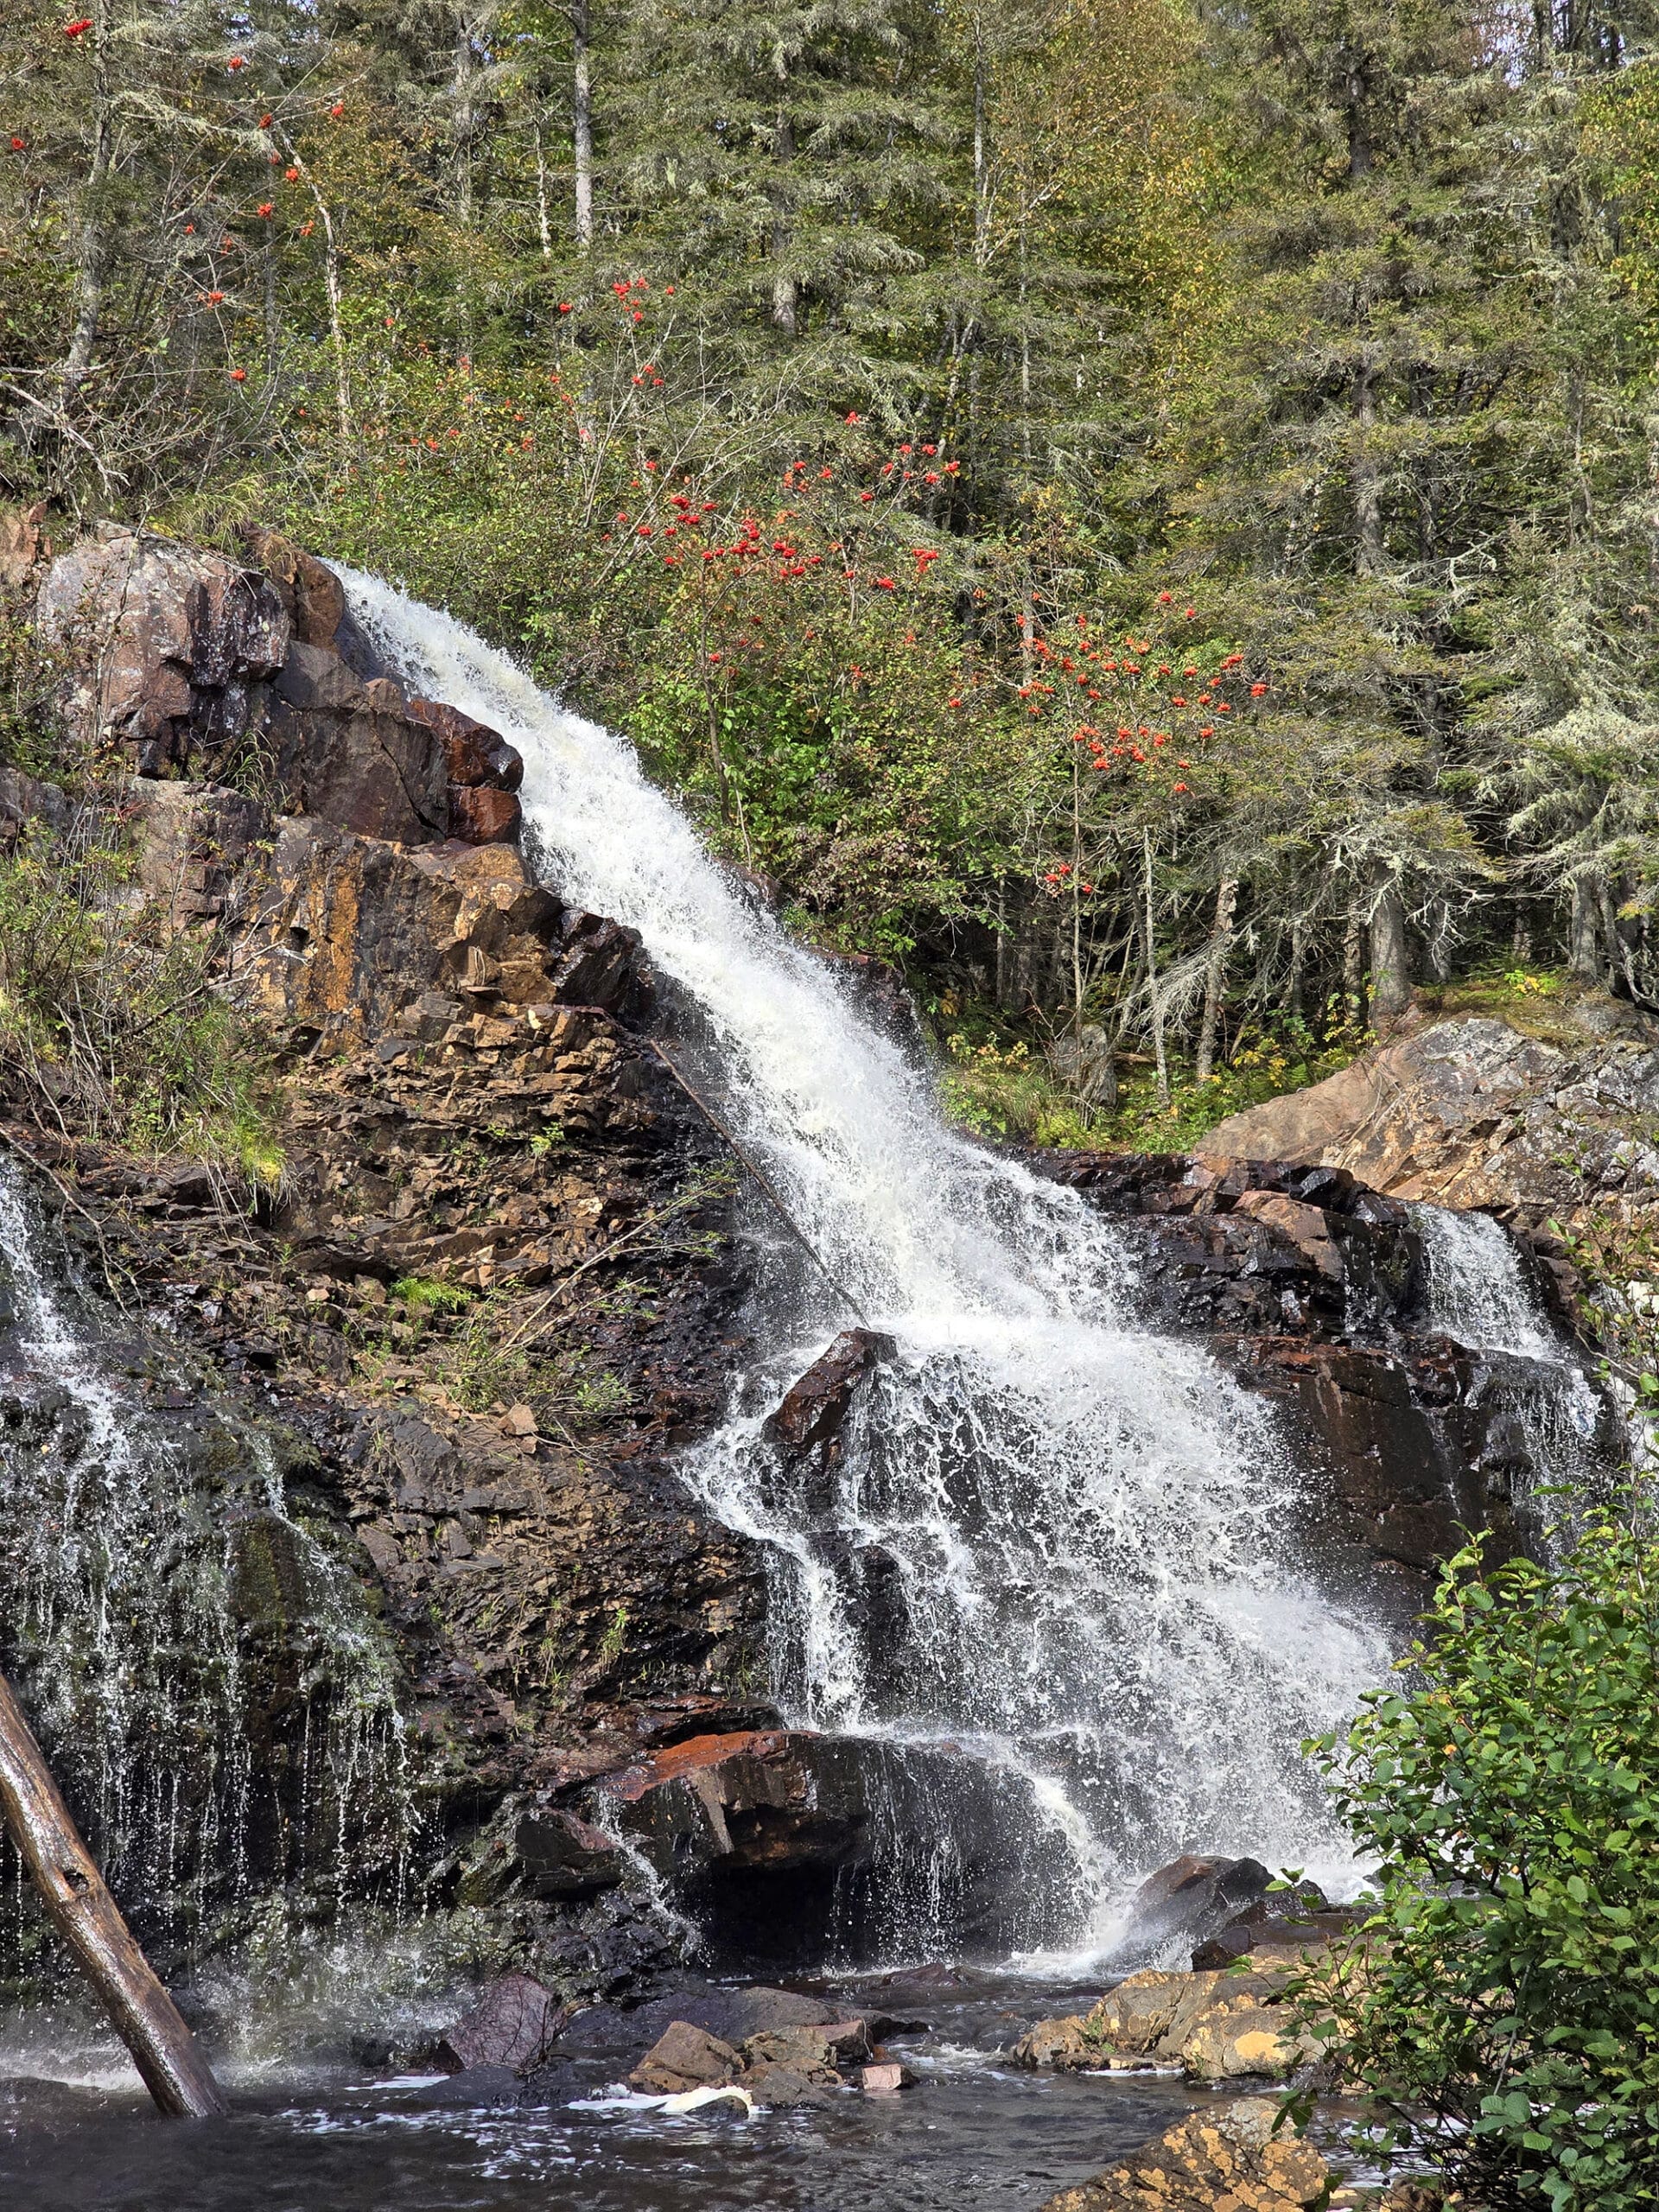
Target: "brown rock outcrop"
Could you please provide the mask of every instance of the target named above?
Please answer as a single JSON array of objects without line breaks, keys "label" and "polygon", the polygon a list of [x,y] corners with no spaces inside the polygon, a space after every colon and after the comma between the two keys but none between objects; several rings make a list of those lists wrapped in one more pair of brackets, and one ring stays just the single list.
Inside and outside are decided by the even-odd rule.
[{"label": "brown rock outcrop", "polygon": [[218,774],[243,756],[260,687],[282,668],[290,644],[290,626],[277,593],[263,575],[222,556],[109,524],[53,562],[39,589],[38,618],[45,644],[70,656],[73,669],[61,699],[71,734],[85,746],[118,748],[135,772],[153,777],[203,760]]},{"label": "brown rock outcrop", "polygon": [[1552,1216],[1568,1220],[1613,1199],[1644,1211],[1659,1205],[1659,1149],[1650,1135],[1659,1111],[1659,1036],[1637,1010],[1593,996],[1573,1002],[1548,1041],[1489,1018],[1451,1018],[1380,1045],[1325,1081],[1235,1115],[1209,1133],[1198,1149],[1206,1160],[1303,1160],[1342,1169],[1379,1192],[1454,1206],[1495,1210],[1535,1227]]},{"label": "brown rock outcrop", "polygon": [[43,643],[68,664],[60,696],[72,740],[142,776],[228,785],[270,800],[276,812],[311,816],[362,835],[415,845],[454,838],[478,845],[516,836],[522,762],[503,739],[452,708],[408,698],[401,683],[379,667],[350,620],[340,582],[327,566],[272,532],[248,532],[249,563],[111,524],[53,560],[39,587],[37,613]]},{"label": "brown rock outcrop", "polygon": [[1331,2179],[1325,2162],[1313,2147],[1287,2132],[1278,2133],[1279,2108],[1266,2100],[1244,2100],[1223,2108],[1198,2111],[1090,2183],[1058,2192],[1048,2200],[1041,2212],[1300,2212],[1323,2201]]}]

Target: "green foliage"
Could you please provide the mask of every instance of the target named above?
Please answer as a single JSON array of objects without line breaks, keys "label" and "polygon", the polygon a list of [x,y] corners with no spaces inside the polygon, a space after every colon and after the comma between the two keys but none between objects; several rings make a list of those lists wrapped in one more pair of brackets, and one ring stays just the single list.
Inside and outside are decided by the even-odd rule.
[{"label": "green foliage", "polygon": [[410,1275],[398,1278],[392,1285],[391,1295],[401,1303],[410,1319],[418,1319],[431,1314],[464,1311],[471,1303],[471,1294],[461,1287],[435,1278]]},{"label": "green foliage", "polygon": [[1573,1544],[1554,1567],[1519,1560],[1491,1566],[1479,1541],[1451,1560],[1399,1688],[1373,1694],[1353,1729],[1316,1747],[1362,1854],[1376,1857],[1380,1903],[1360,1943],[1314,1978],[1300,2005],[1361,2088],[1387,2108],[1397,2141],[1429,2156],[1471,2202],[1495,2208],[1550,2207],[1553,2212],[1627,2212],[1655,2203],[1659,2164],[1659,1544],[1646,1495],[1583,1513]]},{"label": "green foliage", "polygon": [[152,1156],[182,1151],[252,1184],[275,1186],[283,1171],[275,1087],[260,1040],[213,982],[210,943],[180,933],[154,933],[125,901],[129,863],[104,814],[87,807],[60,839],[38,823],[0,861],[0,1086],[13,1105],[44,1123],[74,1127]]},{"label": "green foliage", "polygon": [[[0,69],[25,126],[0,168],[0,479],[78,518],[112,511],[217,534],[251,517],[404,581],[524,655],[576,706],[624,726],[724,855],[773,882],[790,922],[828,947],[881,952],[938,991],[996,1005],[1003,1044],[1097,1023],[1134,1050],[1211,1068],[1215,1036],[1306,1024],[1285,1077],[1344,1049],[1374,918],[1400,912],[1415,975],[1554,963],[1640,997],[1659,994],[1649,915],[1659,873],[1659,613],[1650,588],[1655,93],[1652,10],[1281,0],[1194,11],[1165,0],[960,0],[757,10],[745,0],[581,3],[268,0],[247,20],[145,0],[99,0],[83,40],[35,8],[0,26]],[[1077,1100],[1000,1077],[1002,1098],[961,1101],[993,1128],[1086,1128]],[[0,747],[48,766],[49,732],[0,687]],[[1198,700],[1224,665],[1236,688],[1212,721]],[[1169,1101],[1188,1134],[1223,1094]],[[1223,1079],[1243,1103],[1261,1071],[1236,1063]]]}]

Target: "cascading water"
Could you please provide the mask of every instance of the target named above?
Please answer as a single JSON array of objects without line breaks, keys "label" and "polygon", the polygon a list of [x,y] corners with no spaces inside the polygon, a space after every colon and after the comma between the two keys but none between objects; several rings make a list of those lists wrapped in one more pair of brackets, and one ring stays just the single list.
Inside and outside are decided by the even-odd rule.
[{"label": "cascading water", "polygon": [[[1609,1456],[1606,1432],[1611,1413],[1567,1337],[1552,1325],[1525,1273],[1519,1248],[1500,1222],[1480,1212],[1458,1212],[1424,1203],[1412,1205],[1412,1217],[1423,1242],[1431,1325],[1439,1332],[1499,1366],[1505,1402],[1519,1433],[1526,1482],[1514,1502],[1535,1543],[1548,1544],[1550,1526],[1570,1516],[1570,1500],[1591,1484],[1599,1462]],[[1553,1494],[1560,1503],[1547,1508],[1543,1497]]]},{"label": "cascading water", "polygon": [[[986,1942],[1087,1948],[1104,1940],[1113,1901],[1131,1877],[1182,1849],[1238,1850],[1310,1868],[1345,1866],[1348,1855],[1298,1754],[1302,1738],[1341,1719],[1388,1661],[1381,1635],[1333,1610],[1299,1569],[1289,1535],[1298,1485],[1264,1412],[1198,1350],[1140,1329],[1124,1250],[1081,1198],[957,1136],[943,1123],[928,1074],[858,1012],[842,982],[741,893],[617,735],[570,714],[463,626],[365,575],[346,572],[354,616],[411,684],[499,729],[524,754],[525,821],[543,874],[568,899],[637,928],[697,1033],[679,1047],[837,1283],[898,1346],[861,1406],[831,1495],[804,1499],[784,1484],[760,1428],[766,1410],[850,1317],[781,1237],[769,1254],[772,1324],[780,1351],[684,1472],[718,1516],[766,1543],[773,1566],[773,1690],[794,1720],[900,1751],[933,1748],[972,1768],[1000,1834],[1006,1911]],[[951,1814],[924,1789],[890,1824],[909,1866],[893,1877],[913,1906],[890,1940],[912,1951],[951,1937]]]},{"label": "cascading water", "polygon": [[[300,1879],[334,1902],[367,1892],[397,1910],[412,1822],[393,1662],[361,1613],[349,1571],[289,1508],[271,1435],[252,1421],[203,1410],[193,1431],[181,1412],[158,1416],[142,1387],[146,1346],[103,1347],[47,1258],[51,1241],[16,1170],[0,1161],[0,1354],[10,1351],[15,1381],[0,1373],[0,1573],[8,1597],[0,1659],[13,1671],[36,1730],[114,1889],[171,1957],[257,1912],[256,1892]],[[35,1921],[13,1895],[0,1932],[26,1980]]]}]

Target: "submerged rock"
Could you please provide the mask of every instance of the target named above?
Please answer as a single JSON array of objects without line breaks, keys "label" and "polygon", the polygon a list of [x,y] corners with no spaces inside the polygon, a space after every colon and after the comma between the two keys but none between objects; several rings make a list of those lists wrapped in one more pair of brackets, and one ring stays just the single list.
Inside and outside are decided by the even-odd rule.
[{"label": "submerged rock", "polygon": [[1049,2199],[1041,2212],[1300,2212],[1321,2201],[1330,2181],[1329,2168],[1312,2145],[1284,2133],[1275,2133],[1280,2107],[1266,2100],[1246,2100],[1219,2110],[1200,2110],[1082,2187],[1063,2190]]}]

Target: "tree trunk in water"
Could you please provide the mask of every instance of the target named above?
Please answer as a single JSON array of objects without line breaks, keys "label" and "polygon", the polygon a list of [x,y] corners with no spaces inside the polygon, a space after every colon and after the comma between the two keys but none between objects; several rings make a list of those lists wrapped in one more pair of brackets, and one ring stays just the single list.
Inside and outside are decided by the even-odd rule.
[{"label": "tree trunk in water", "polygon": [[1224,875],[1219,883],[1206,972],[1205,1000],[1196,1061],[1196,1077],[1200,1083],[1207,1081],[1212,1073],[1224,981],[1225,957],[1230,945],[1238,887],[1237,879]]},{"label": "tree trunk in water", "polygon": [[1599,950],[1599,889],[1593,877],[1581,874],[1572,880],[1572,908],[1569,926],[1568,958],[1569,973],[1578,980],[1594,982],[1602,979]]},{"label": "tree trunk in water", "polygon": [[575,181],[575,220],[576,244],[584,254],[591,250],[594,236],[593,130],[590,60],[591,23],[588,0],[573,0],[572,18],[574,38],[573,134]]},{"label": "tree trunk in water", "polygon": [[139,1948],[74,1826],[15,1696],[0,1675],[0,1812],[56,1929],[95,1987],[160,2110],[170,2115],[203,2118],[223,2114],[229,2107],[190,2031]]},{"label": "tree trunk in water", "polygon": [[1376,889],[1371,908],[1369,930],[1371,1012],[1374,1019],[1389,1020],[1406,1011],[1412,997],[1407,944],[1405,912],[1397,880],[1390,876]]}]

